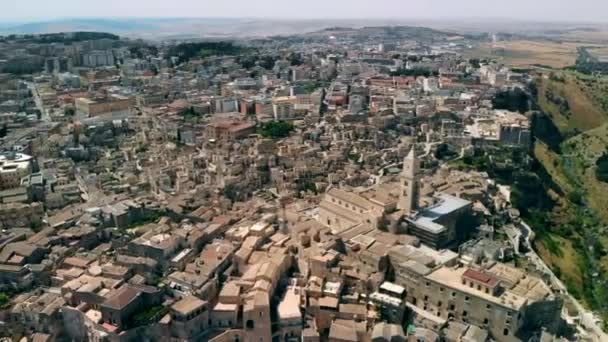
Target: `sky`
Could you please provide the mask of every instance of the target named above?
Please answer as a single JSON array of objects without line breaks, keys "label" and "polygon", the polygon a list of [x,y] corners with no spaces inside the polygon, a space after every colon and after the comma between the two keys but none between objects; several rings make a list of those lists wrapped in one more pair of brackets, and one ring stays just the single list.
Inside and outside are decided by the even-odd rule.
[{"label": "sky", "polygon": [[0,20],[6,21],[41,20],[81,17],[197,17],[297,19],[334,18],[348,19],[381,18],[412,19],[421,18],[425,19],[492,18],[550,21],[579,21],[608,22],[608,0],[295,0],[123,0],[0,0]]}]

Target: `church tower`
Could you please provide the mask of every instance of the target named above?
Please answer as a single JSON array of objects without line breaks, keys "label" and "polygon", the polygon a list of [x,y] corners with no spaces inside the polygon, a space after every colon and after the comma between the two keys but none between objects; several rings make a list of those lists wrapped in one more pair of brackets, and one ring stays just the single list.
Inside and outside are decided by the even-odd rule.
[{"label": "church tower", "polygon": [[398,204],[398,209],[403,210],[409,214],[417,209],[419,197],[419,182],[418,178],[419,168],[419,161],[416,154],[415,147],[413,145],[408,155],[404,160],[402,172],[400,176],[400,182],[401,192]]}]

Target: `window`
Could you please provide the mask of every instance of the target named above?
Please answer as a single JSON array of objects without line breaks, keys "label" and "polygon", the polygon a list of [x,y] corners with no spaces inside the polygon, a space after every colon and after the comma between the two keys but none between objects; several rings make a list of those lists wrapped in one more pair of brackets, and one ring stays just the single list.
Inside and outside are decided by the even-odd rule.
[{"label": "window", "polygon": [[263,317],[263,312],[260,311],[259,313],[259,317]]},{"label": "window", "polygon": [[426,282],[426,287],[429,287],[430,286],[430,282]]},{"label": "window", "polygon": [[470,299],[469,296],[465,296],[465,302],[469,302]]},{"label": "window", "polygon": [[489,288],[485,288],[485,292],[488,293],[489,293]]},{"label": "window", "polygon": [[489,319],[487,318],[485,318],[483,323],[486,325],[489,323]]},{"label": "window", "polygon": [[491,305],[490,304],[486,304],[486,309],[489,310],[491,309]]},{"label": "window", "polygon": [[441,286],[439,290],[441,291],[439,292],[444,292],[444,288],[442,287]]},{"label": "window", "polygon": [[505,336],[509,335],[509,330],[508,329],[504,329],[503,331],[503,335]]},{"label": "window", "polygon": [[508,325],[511,324],[511,320],[509,319],[507,319],[505,323]]},{"label": "window", "polygon": [[442,302],[440,300],[437,305],[439,308],[442,306]]},{"label": "window", "polygon": [[462,313],[463,318],[464,317],[467,317],[468,313],[465,309]]},{"label": "window", "polygon": [[481,289],[481,285],[477,285],[479,286],[477,288],[480,292],[482,288]]},{"label": "window", "polygon": [[451,295],[452,297],[456,297],[456,292],[452,292]]},{"label": "window", "polygon": [[474,286],[473,281],[472,283],[471,281],[469,285],[472,289]]},{"label": "window", "polygon": [[455,305],[454,304],[450,304],[449,309],[449,310],[453,310],[451,311],[455,310]]},{"label": "window", "polygon": [[246,328],[249,329],[254,329],[254,327],[255,325],[253,320],[248,320],[246,323]]},{"label": "window", "polygon": [[512,313],[511,312],[507,312],[507,317],[511,317],[512,315]]},{"label": "window", "polygon": [[424,301],[428,301],[428,296],[425,296],[424,299]]}]

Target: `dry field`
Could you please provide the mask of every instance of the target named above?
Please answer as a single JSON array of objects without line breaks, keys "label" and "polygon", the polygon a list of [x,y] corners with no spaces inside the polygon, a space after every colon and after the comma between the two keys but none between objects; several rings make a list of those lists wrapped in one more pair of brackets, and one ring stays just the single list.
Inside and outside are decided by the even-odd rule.
[{"label": "dry field", "polygon": [[595,47],[597,48],[593,48],[587,49],[587,50],[591,55],[601,61],[608,61],[608,47]]},{"label": "dry field", "polygon": [[563,68],[575,64],[577,53],[576,47],[581,44],[571,43],[542,42],[526,40],[482,44],[476,49],[471,51],[468,55],[472,57],[492,58],[502,62],[507,65],[515,67],[527,67],[535,65],[540,65],[555,68]]},{"label": "dry field", "polygon": [[569,31],[555,36],[551,36],[552,38],[570,42],[589,44],[608,44],[608,31],[602,30],[596,31],[592,31],[576,30],[574,31]]}]

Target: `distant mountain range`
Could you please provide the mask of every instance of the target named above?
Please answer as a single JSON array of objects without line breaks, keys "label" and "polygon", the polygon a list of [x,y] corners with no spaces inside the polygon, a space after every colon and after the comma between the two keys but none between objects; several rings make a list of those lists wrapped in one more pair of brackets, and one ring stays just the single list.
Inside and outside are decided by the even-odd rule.
[{"label": "distant mountain range", "polygon": [[62,19],[47,21],[20,23],[0,23],[0,35],[15,34],[30,34],[63,32],[86,31],[107,32],[126,36],[148,38],[156,37],[165,39],[174,36],[178,37],[185,36],[199,37],[204,36],[213,36],[224,32],[226,28],[235,25],[239,25],[245,21],[244,19],[228,18],[76,18],[72,19]]},{"label": "distant mountain range", "polygon": [[[465,33],[478,32],[504,32],[541,31],[553,29],[562,30],[574,27],[581,27],[574,24],[521,22],[511,20],[465,19],[456,20],[418,19],[337,19],[286,20],[250,18],[71,18],[36,22],[10,23],[0,23],[0,35],[90,31],[114,33],[122,36],[158,40],[179,39],[214,38],[251,38],[281,35],[290,35],[315,32],[330,28],[342,27],[347,28],[360,28],[368,26],[409,26],[426,27],[453,32]],[[585,29],[590,29],[596,25],[585,25]]]}]

